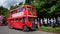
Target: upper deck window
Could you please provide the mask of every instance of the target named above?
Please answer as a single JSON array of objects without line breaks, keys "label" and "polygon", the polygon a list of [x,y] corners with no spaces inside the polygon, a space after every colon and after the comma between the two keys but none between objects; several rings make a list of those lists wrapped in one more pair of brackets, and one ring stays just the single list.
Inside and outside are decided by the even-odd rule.
[{"label": "upper deck window", "polygon": [[30,10],[31,11],[36,10],[33,8],[27,7],[26,10]]},{"label": "upper deck window", "polygon": [[30,15],[33,15],[34,13],[34,8],[27,7],[27,11],[28,9],[30,11]]},{"label": "upper deck window", "polygon": [[26,10],[31,10],[31,8],[29,7],[27,7]]},{"label": "upper deck window", "polygon": [[19,12],[22,12],[20,11],[26,10],[25,6],[24,8],[19,8]]}]

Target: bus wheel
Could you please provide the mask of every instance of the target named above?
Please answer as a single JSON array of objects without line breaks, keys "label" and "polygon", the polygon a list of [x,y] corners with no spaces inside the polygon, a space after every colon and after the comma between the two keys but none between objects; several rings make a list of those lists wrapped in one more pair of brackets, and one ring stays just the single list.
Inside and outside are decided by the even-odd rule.
[{"label": "bus wheel", "polygon": [[26,26],[24,26],[23,29],[23,31],[28,32],[29,30],[30,29]]},{"label": "bus wheel", "polygon": [[8,27],[11,29],[13,29],[13,26],[11,25]]}]

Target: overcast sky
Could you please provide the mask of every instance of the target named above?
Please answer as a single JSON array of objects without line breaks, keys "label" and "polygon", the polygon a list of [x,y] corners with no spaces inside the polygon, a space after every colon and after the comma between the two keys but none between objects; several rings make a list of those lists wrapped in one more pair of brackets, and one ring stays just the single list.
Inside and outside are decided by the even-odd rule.
[{"label": "overcast sky", "polygon": [[6,8],[8,8],[12,5],[17,5],[21,2],[25,2],[25,0],[0,0],[0,6],[2,6]]}]

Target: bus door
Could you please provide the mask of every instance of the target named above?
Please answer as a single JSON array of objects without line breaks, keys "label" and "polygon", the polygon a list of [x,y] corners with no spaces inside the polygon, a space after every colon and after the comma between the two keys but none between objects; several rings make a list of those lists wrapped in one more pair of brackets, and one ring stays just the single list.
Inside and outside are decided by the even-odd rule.
[{"label": "bus door", "polygon": [[34,20],[37,20],[33,17],[30,17],[29,20],[30,24],[33,29],[37,27],[36,26],[37,22],[36,24],[37,21]]}]

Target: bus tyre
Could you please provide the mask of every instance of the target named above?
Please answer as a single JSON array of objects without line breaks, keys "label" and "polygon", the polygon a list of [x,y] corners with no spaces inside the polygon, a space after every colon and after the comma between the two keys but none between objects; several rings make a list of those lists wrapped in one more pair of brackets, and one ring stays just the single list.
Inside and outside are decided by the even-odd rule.
[{"label": "bus tyre", "polygon": [[8,27],[11,29],[13,29],[13,26],[11,25]]},{"label": "bus tyre", "polygon": [[23,29],[23,31],[28,32],[29,30],[27,26],[24,26]]}]

